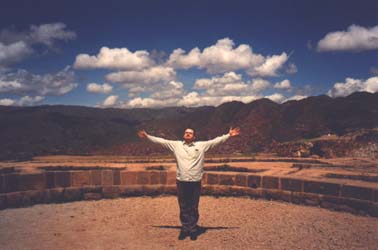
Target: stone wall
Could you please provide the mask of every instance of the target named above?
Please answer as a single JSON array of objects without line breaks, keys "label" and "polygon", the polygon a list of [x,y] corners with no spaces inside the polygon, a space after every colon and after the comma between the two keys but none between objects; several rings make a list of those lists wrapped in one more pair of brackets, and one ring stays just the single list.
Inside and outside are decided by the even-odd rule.
[{"label": "stone wall", "polygon": [[[0,209],[20,207],[43,203],[55,203],[82,200],[95,200],[99,199],[135,196],[176,195],[176,173],[172,171],[140,171],[118,170],[87,170],[77,171],[71,170],[69,171],[49,171],[33,173],[4,173],[0,175]],[[311,179],[301,179],[252,173],[226,172],[206,172],[202,181],[203,187],[202,191],[203,195],[222,196],[239,196],[272,200],[279,200],[299,204],[321,207],[336,210],[368,215],[378,217],[378,188],[370,188],[334,182],[328,182]]]}]

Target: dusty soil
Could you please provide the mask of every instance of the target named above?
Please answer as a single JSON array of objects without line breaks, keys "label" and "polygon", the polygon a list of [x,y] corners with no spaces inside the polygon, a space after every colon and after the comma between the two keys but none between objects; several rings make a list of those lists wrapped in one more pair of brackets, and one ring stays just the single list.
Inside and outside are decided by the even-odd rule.
[{"label": "dusty soil", "polygon": [[197,241],[192,241],[188,238],[183,241],[177,241],[179,230],[178,207],[176,197],[172,196],[160,196],[155,198],[147,197],[142,197],[94,201],[83,201],[61,204],[37,205],[28,208],[8,209],[0,211],[0,239],[1,249],[7,250],[28,249],[65,249],[89,249],[93,250],[112,249],[217,249],[323,249],[378,249],[378,218],[359,216],[347,213],[331,211],[315,207],[299,206],[287,203],[243,198],[217,198],[205,196],[201,197],[200,206],[200,219],[199,223],[206,231],[198,237]]}]

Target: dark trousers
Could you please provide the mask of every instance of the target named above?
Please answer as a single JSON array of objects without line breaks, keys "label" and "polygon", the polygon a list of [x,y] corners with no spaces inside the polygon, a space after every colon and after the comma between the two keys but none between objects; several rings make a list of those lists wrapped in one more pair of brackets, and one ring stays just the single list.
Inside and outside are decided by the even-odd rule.
[{"label": "dark trousers", "polygon": [[186,232],[193,232],[196,230],[197,224],[199,218],[199,214],[198,210],[201,188],[201,181],[197,182],[185,182],[176,180],[177,189],[178,195],[178,201],[180,209],[180,219],[182,226],[182,230]]}]

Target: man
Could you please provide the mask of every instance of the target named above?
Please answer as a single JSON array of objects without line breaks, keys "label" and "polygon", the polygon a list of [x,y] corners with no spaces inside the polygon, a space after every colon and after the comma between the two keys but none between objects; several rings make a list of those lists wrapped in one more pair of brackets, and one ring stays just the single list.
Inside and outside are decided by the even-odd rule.
[{"label": "man", "polygon": [[138,136],[141,138],[146,138],[152,142],[159,144],[173,152],[177,163],[176,180],[179,208],[180,206],[180,219],[182,226],[179,236],[179,240],[184,240],[186,236],[190,236],[191,240],[197,240],[198,228],[197,224],[199,217],[198,209],[201,187],[201,180],[203,175],[204,157],[206,151],[221,143],[225,142],[229,137],[233,137],[239,135],[241,129],[237,128],[230,128],[229,133],[215,138],[208,141],[201,141],[195,142],[195,131],[190,128],[186,129],[183,136],[183,141],[177,141],[169,140],[149,135],[144,130],[138,131]]}]

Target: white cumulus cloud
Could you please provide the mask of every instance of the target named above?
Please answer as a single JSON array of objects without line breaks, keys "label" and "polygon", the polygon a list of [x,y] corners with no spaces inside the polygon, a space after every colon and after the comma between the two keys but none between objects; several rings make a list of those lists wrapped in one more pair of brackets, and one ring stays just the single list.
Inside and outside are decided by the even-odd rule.
[{"label": "white cumulus cloud", "polygon": [[[252,46],[245,44],[235,45],[234,41],[229,38],[219,39],[214,45],[200,49],[196,47],[187,52],[180,48],[173,50],[168,59],[164,59],[166,53],[142,50],[133,52],[125,48],[101,48],[97,55],[81,54],[76,57],[74,67],[78,69],[94,69],[101,68],[115,70],[105,75],[105,80],[112,83],[118,83],[122,88],[127,89],[129,98],[136,99],[132,104],[143,106],[153,103],[162,104],[154,101],[166,98],[171,99],[183,97],[190,91],[176,81],[177,74],[176,69],[189,69],[193,67],[204,70],[213,75],[208,78],[202,78],[195,81],[193,88],[201,93],[206,91],[206,95],[215,97],[238,96],[260,96],[260,92],[270,87],[270,83],[262,77],[278,76],[280,68],[291,74],[297,71],[296,65],[292,64],[285,68],[284,66],[289,56],[285,53],[265,57],[252,51]],[[238,69],[244,71],[244,75],[248,74],[256,79],[244,81],[241,73],[237,73]],[[98,85],[87,86],[87,91],[100,92]],[[144,98],[140,97],[140,93],[145,93]]]},{"label": "white cumulus cloud", "polygon": [[292,96],[285,100],[286,101],[295,100],[298,101],[306,98],[309,96],[301,95],[295,95],[293,96]]},{"label": "white cumulus cloud", "polygon": [[337,31],[328,33],[324,38],[319,41],[317,47],[318,51],[356,51],[371,50],[378,49],[378,25],[374,27],[368,28],[356,25],[352,25],[348,27],[347,31]]},{"label": "white cumulus cloud", "polygon": [[106,83],[102,84],[93,83],[89,83],[88,85],[87,83],[87,88],[86,88],[88,92],[94,93],[98,93],[107,94],[111,92],[113,88],[112,86]]},{"label": "white cumulus cloud", "polygon": [[150,57],[150,53],[144,50],[140,50],[133,52],[130,51],[126,48],[114,48],[102,47],[97,55],[92,56],[87,54],[79,54],[76,58],[74,63],[74,67],[78,69],[94,69],[98,68],[111,69],[134,70],[139,70],[150,67],[155,64]]},{"label": "white cumulus cloud", "polygon": [[63,23],[47,23],[49,24],[31,25],[29,30],[21,31],[17,31],[13,29],[2,29],[0,32],[0,66],[6,66],[20,61],[39,50],[41,46],[50,49],[55,48],[56,43],[62,40],[66,41],[76,39],[76,33],[66,29],[66,25]]},{"label": "white cumulus cloud", "polygon": [[183,83],[174,81],[171,81],[166,84],[165,84],[151,94],[151,98],[158,99],[167,99],[178,98],[182,96],[185,92]]},{"label": "white cumulus cloud", "polygon": [[173,51],[169,57],[167,65],[177,68],[187,69],[193,67],[197,67],[201,69],[206,69],[210,73],[221,73],[254,67],[264,62],[264,57],[261,55],[253,53],[252,48],[248,45],[242,44],[236,47],[233,41],[229,38],[225,38],[217,41],[217,44],[204,48],[202,53],[198,47],[193,49],[188,53],[186,55],[184,50],[180,48]]},{"label": "white cumulus cloud", "polygon": [[268,88],[269,86],[270,88],[270,84],[269,81],[266,80],[261,78],[257,78],[252,80],[252,85],[251,87],[254,92],[260,92]]},{"label": "white cumulus cloud", "polygon": [[332,89],[329,90],[327,94],[332,97],[336,97],[345,96],[349,95],[354,92],[363,91],[374,93],[378,91],[378,77],[372,77],[364,81],[360,79],[346,78],[344,83],[335,83]]},{"label": "white cumulus cloud", "polygon": [[246,84],[242,81],[242,76],[239,74],[234,73],[236,72],[228,72],[221,76],[217,76],[210,78],[204,78],[198,79],[196,80],[193,88],[196,89],[206,89],[207,93],[210,95],[226,95],[234,92],[239,93],[239,92],[248,88],[248,85]]},{"label": "white cumulus cloud", "polygon": [[12,99],[6,98],[2,99],[0,99],[0,105],[5,106],[11,106],[15,105],[15,103],[16,101]]},{"label": "white cumulus cloud", "polygon": [[126,71],[114,72],[105,76],[108,81],[119,83],[123,83],[125,88],[128,84],[134,84],[145,85],[157,83],[161,83],[168,82],[175,79],[176,73],[174,69],[170,67],[157,66],[138,71]]},{"label": "white cumulus cloud", "polygon": [[29,55],[32,54],[33,50],[24,42],[22,41],[18,41],[7,45],[0,42],[0,66],[4,66],[9,65],[13,63],[21,61],[23,59]]},{"label": "white cumulus cloud", "polygon": [[31,96],[25,96],[21,98],[18,101],[18,105],[23,106],[30,106],[35,105],[41,102],[45,97],[41,96],[29,97]]},{"label": "white cumulus cloud", "polygon": [[286,53],[282,53],[281,55],[276,55],[270,56],[266,58],[265,59],[264,63],[257,67],[251,69],[247,71],[248,74],[252,76],[268,77],[277,76],[278,74],[278,70],[283,67],[283,66],[286,62],[288,59],[288,57]]},{"label": "white cumulus cloud", "polygon": [[217,106],[221,104],[226,102],[237,101],[248,103],[254,100],[261,98],[263,96],[255,95],[246,95],[242,96],[236,95],[220,96],[216,96],[202,95],[197,92],[191,92],[186,95],[178,102],[180,106],[195,107],[203,106],[207,105],[212,106]]},{"label": "white cumulus cloud", "polygon": [[293,63],[289,63],[286,69],[286,73],[289,74],[294,74],[298,72],[297,66]]},{"label": "white cumulus cloud", "polygon": [[177,98],[158,99],[149,97],[144,98],[138,97],[130,100],[123,103],[122,108],[157,108],[173,106],[200,107],[198,106],[217,106],[221,104],[226,102],[237,101],[248,103],[252,101],[263,97],[264,96],[251,95],[241,96],[237,95],[219,96],[212,96],[205,94],[201,94],[197,92],[193,91],[188,93],[181,97]]},{"label": "white cumulus cloud", "polygon": [[254,79],[248,82],[244,82],[241,74],[237,74],[234,72],[228,72],[220,76],[215,76],[211,78],[205,78],[197,79],[194,84],[193,89],[201,90],[202,89],[206,90],[206,94],[210,96],[228,96],[239,95],[243,96],[252,94],[255,95],[260,92],[269,87],[270,83],[266,80],[260,78]]},{"label": "white cumulus cloud", "polygon": [[289,89],[291,88],[291,84],[289,80],[287,79],[284,80],[280,82],[277,82],[274,86],[274,88],[279,89]]},{"label": "white cumulus cloud", "polygon": [[282,94],[278,93],[274,93],[274,94],[267,96],[264,97],[267,98],[277,103],[282,103],[285,99],[285,98]]},{"label": "white cumulus cloud", "polygon": [[103,101],[103,102],[101,106],[104,107],[112,107],[116,105],[117,104],[118,96],[116,95],[112,95],[108,97]]},{"label": "white cumulus cloud", "polygon": [[62,23],[48,23],[50,24],[35,25],[31,25],[30,30],[29,36],[31,44],[32,43],[37,43],[44,44],[50,47],[54,45],[55,41],[62,40],[66,41],[70,40],[74,40],[76,37],[76,33],[72,31],[68,30],[66,30],[66,24]]},{"label": "white cumulus cloud", "polygon": [[19,95],[39,95],[43,96],[48,95],[57,95],[55,96],[63,95],[69,92],[73,89],[79,85],[75,82],[75,76],[74,72],[68,66],[66,68],[56,73],[52,74],[51,73],[42,75],[34,74],[28,71],[24,70],[19,70],[15,71],[7,72],[0,74],[0,93],[11,93]]},{"label": "white cumulus cloud", "polygon": [[133,99],[132,99],[122,104],[121,108],[159,108],[173,106],[179,106],[178,103],[179,99],[175,98],[161,99],[157,99],[149,97],[145,98],[138,97]]},{"label": "white cumulus cloud", "polygon": [[7,106],[31,106],[36,105],[43,101],[45,97],[43,96],[33,96],[35,97],[28,96],[24,96],[19,99],[11,99],[7,98],[3,99],[0,99],[0,105]]}]

